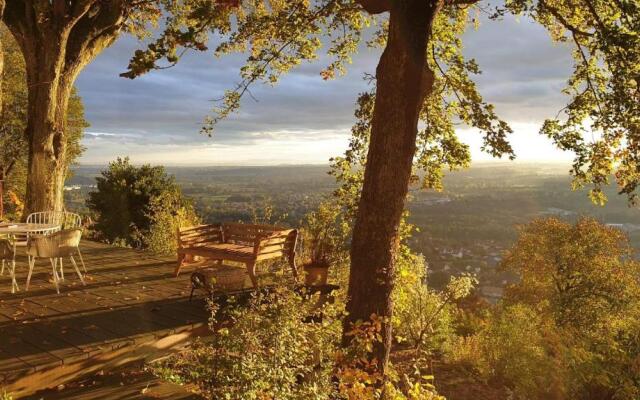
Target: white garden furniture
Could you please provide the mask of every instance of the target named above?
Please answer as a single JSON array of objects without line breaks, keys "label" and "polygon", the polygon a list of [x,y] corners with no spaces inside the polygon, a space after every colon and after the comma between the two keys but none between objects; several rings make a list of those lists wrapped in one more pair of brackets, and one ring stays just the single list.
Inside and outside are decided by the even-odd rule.
[{"label": "white garden furniture", "polygon": [[[76,228],[74,229],[66,229],[47,235],[31,235],[28,240],[27,247],[27,253],[29,256],[29,270],[25,290],[28,291],[35,263],[38,258],[48,258],[52,268],[53,282],[58,294],[59,292],[59,282],[64,279],[62,268],[62,258],[69,257],[80,280],[83,285],[85,284],[84,278],[80,271],[74,258],[74,255],[79,254],[79,245],[82,234],[82,229]],[[60,269],[61,275],[58,275],[58,261],[60,264]]]},{"label": "white garden furniture", "polygon": [[[33,213],[27,216],[27,223],[0,223],[0,237],[4,236],[8,239],[0,239],[0,259],[2,259],[2,268],[0,275],[4,272],[6,260],[10,262],[10,271],[12,279],[12,293],[19,289],[15,279],[15,265],[16,247],[26,247],[29,266],[28,282],[35,264],[34,257],[45,258],[50,258],[55,272],[53,278],[57,290],[59,281],[64,279],[63,257],[77,255],[86,274],[87,270],[79,247],[80,237],[74,245],[61,251],[65,254],[58,257],[49,257],[48,255],[53,253],[48,249],[38,252],[35,245],[41,238],[50,236],[62,230],[79,230],[81,238],[82,218],[77,214],[65,211],[46,211]],[[38,239],[28,246],[31,238]],[[75,259],[71,258],[75,268]],[[56,246],[53,242],[49,246]],[[85,278],[81,277],[82,282]]]},{"label": "white garden furniture", "polygon": [[4,266],[10,259],[10,271],[12,279],[12,293],[19,289],[15,279],[15,264],[16,248],[22,246],[26,246],[26,238],[33,234],[45,234],[54,232],[60,229],[60,225],[50,224],[4,223],[0,223],[0,235],[7,238],[0,240],[2,248],[0,254],[2,259],[3,267],[1,272],[4,272]]},{"label": "white garden furniture", "polygon": [[0,239],[0,257],[2,265],[1,264],[0,275],[4,275],[5,265],[8,261],[9,266],[8,267],[10,276],[12,281],[12,285],[11,292],[14,293],[19,290],[19,288],[15,278],[15,242],[9,238],[5,239]]},{"label": "white garden furniture", "polygon": [[[27,223],[44,224],[53,224],[57,225],[62,229],[77,229],[82,227],[82,218],[78,214],[66,211],[45,211],[41,212],[37,212],[30,214],[27,218]],[[86,267],[81,253],[79,247],[77,247],[77,254],[80,260],[84,273],[87,273]],[[64,271],[62,257],[60,261],[59,271],[61,280],[64,280]],[[46,235],[52,232],[37,232]]]}]

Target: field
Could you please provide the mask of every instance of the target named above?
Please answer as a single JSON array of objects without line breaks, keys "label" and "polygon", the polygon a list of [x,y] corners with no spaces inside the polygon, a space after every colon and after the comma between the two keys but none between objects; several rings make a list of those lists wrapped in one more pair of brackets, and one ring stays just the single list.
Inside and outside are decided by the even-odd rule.
[{"label": "field", "polygon": [[[445,190],[440,193],[412,188],[409,202],[410,220],[417,228],[410,242],[413,249],[424,254],[431,270],[430,283],[435,287],[441,287],[448,279],[449,275],[469,272],[479,276],[484,294],[490,298],[498,297],[504,284],[516,278],[496,270],[503,251],[513,243],[517,234],[517,226],[538,217],[553,216],[574,221],[581,216],[593,216],[604,223],[613,224],[627,232],[635,248],[640,248],[640,209],[628,206],[625,197],[618,196],[613,187],[608,189],[609,202],[603,207],[592,204],[588,198],[586,190],[572,191],[567,167],[558,165],[514,164],[480,164],[468,170],[448,174],[445,179]],[[250,221],[263,216],[265,208],[271,205],[274,210],[274,218],[292,226],[299,225],[302,217],[336,186],[333,178],[327,174],[328,166],[299,165],[271,167],[238,167],[168,168],[182,187],[185,194],[193,200],[198,212],[206,222],[237,220]],[[67,184],[66,199],[68,208],[85,212],[84,199],[90,190],[101,167],[78,167]]]}]

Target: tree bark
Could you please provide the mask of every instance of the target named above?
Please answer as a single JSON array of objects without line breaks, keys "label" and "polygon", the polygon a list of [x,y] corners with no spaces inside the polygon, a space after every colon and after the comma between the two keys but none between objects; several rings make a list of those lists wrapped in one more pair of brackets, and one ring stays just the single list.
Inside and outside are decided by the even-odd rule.
[{"label": "tree bark", "polygon": [[[391,296],[394,286],[395,259],[399,241],[399,228],[411,175],[416,146],[417,126],[419,113],[425,97],[432,89],[433,75],[427,64],[426,51],[433,20],[442,5],[440,1],[405,0],[394,1],[391,9],[387,44],[376,69],[377,87],[363,187],[354,229],[351,250],[351,269],[349,283],[347,308],[348,316],[345,321],[344,334],[348,331],[353,322],[370,320],[372,313],[387,320],[383,325],[382,342],[375,345],[373,355],[377,360],[379,369],[384,373],[388,360],[392,337],[390,320],[393,310]],[[350,337],[343,335],[344,345],[348,344]]]},{"label": "tree bark", "polygon": [[8,0],[3,19],[22,49],[26,65],[28,90],[28,110],[26,134],[29,142],[29,159],[25,208],[24,216],[32,212],[50,210],[61,210],[63,206],[63,187],[68,165],[66,161],[66,114],[74,82],[81,70],[101,51],[113,42],[123,27],[128,3],[123,0],[100,1],[92,0],[70,3],[58,0],[51,2],[37,2],[26,0]]},{"label": "tree bark", "polygon": [[[0,38],[0,116],[2,113],[2,109],[4,100],[3,95],[4,64],[4,49],[2,44],[2,40]],[[4,216],[4,185],[5,173],[4,171],[5,167],[4,165],[0,165],[0,220],[2,220]],[[5,0],[0,0],[0,21],[3,15],[5,4]]]},{"label": "tree bark", "polygon": [[66,139],[65,132],[67,104],[71,91],[63,82],[63,70],[60,65],[64,55],[59,47],[54,44],[44,43],[35,43],[33,47],[36,51],[25,58],[27,73],[27,83],[29,88],[27,121],[26,134],[29,140],[29,158],[25,210],[25,216],[32,212],[51,210],[60,211],[63,207],[63,187],[66,170],[65,156],[66,150]]}]

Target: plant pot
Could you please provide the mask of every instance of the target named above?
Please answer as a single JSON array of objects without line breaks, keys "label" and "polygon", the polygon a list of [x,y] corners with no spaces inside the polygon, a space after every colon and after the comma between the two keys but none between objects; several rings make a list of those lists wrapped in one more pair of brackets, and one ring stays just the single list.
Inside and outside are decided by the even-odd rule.
[{"label": "plant pot", "polygon": [[305,278],[305,285],[310,286],[323,286],[327,284],[328,276],[328,266],[320,266],[312,264],[308,264],[304,266]]}]

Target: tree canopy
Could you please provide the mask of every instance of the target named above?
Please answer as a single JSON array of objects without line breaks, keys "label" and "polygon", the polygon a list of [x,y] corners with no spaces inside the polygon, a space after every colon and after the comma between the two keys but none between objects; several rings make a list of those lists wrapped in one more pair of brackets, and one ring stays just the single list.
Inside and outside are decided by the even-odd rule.
[{"label": "tree canopy", "polygon": [[[496,5],[486,1],[442,1],[442,9],[434,22],[427,53],[429,69],[435,73],[434,89],[424,102],[420,116],[425,128],[420,131],[416,164],[426,172],[424,186],[439,188],[443,168],[454,168],[467,165],[470,159],[468,148],[458,140],[454,128],[460,123],[479,128],[484,137],[483,149],[495,156],[516,157],[508,143],[509,126],[480,95],[472,78],[482,70],[474,59],[465,59],[462,53],[462,34],[478,23],[477,13],[490,14],[490,19],[496,21],[508,14],[532,18],[548,30],[552,40],[570,43],[574,50],[574,68],[564,90],[570,100],[557,116],[549,116],[541,128],[541,133],[551,138],[558,147],[576,154],[572,170],[575,187],[592,184],[591,196],[595,202],[607,200],[601,190],[614,173],[621,192],[634,201],[638,182],[638,148],[640,54],[639,23],[640,3],[634,0],[607,1],[595,0],[510,0]],[[147,49],[136,52],[124,76],[134,77],[154,69],[165,68],[178,62],[180,55],[187,49],[206,50],[210,36],[217,39],[214,53],[218,56],[234,52],[247,53],[246,63],[240,70],[240,82],[226,94],[205,126],[205,132],[211,133],[214,124],[238,108],[250,85],[256,82],[275,84],[282,75],[303,62],[316,60],[322,51],[333,59],[320,73],[325,80],[341,74],[362,43],[371,46],[385,46],[388,26],[386,18],[374,15],[389,10],[391,1],[326,0],[314,2],[296,0],[292,1],[240,1],[237,8],[211,2],[195,2],[193,7],[168,16],[165,21],[167,28]],[[370,94],[362,100],[372,101]]]},{"label": "tree canopy", "polygon": [[[496,344],[488,347],[497,350],[490,358],[505,351],[493,361],[502,366],[498,373],[517,386],[532,378],[538,387],[517,387],[520,398],[635,399],[640,395],[640,381],[636,364],[640,353],[640,337],[638,333],[638,316],[640,312],[640,263],[633,258],[633,252],[624,233],[616,228],[606,226],[593,219],[583,218],[573,224],[553,218],[535,220],[521,228],[520,236],[501,264],[501,268],[519,273],[521,281],[508,287],[503,300],[499,306],[497,318],[488,321],[489,340]],[[518,335],[530,340],[536,335],[543,350],[534,356],[516,348]],[[538,376],[525,371],[545,366]],[[517,314],[529,314],[529,321],[517,320]],[[498,346],[513,346],[513,353]],[[504,334],[510,331],[514,335],[499,337]],[[530,345],[520,342],[521,349]]]},{"label": "tree canopy", "polygon": [[[196,1],[193,8],[166,16],[164,32],[144,50],[137,51],[123,76],[132,78],[149,71],[174,65],[187,49],[206,50],[209,38],[216,37],[215,55],[241,52],[248,56],[240,71],[240,82],[224,95],[203,128],[210,135],[215,124],[238,109],[250,86],[257,82],[275,84],[282,75],[303,62],[317,59],[324,42],[328,44],[324,52],[332,60],[320,73],[326,80],[342,72],[361,44],[385,47],[375,73],[375,92],[364,94],[359,100],[360,111],[350,154],[338,161],[337,175],[362,180],[351,244],[351,270],[344,341],[351,323],[381,316],[383,338],[373,357],[384,370],[391,344],[392,295],[404,204],[410,182],[416,181],[418,169],[424,171],[423,187],[441,189],[443,169],[465,167],[470,161],[469,148],[457,139],[455,127],[459,124],[475,127],[482,133],[484,150],[496,157],[516,157],[507,138],[512,129],[481,96],[472,78],[481,71],[476,61],[462,56],[462,34],[477,22],[476,12],[489,13],[494,21],[508,14],[529,16],[547,29],[552,39],[573,44],[575,66],[564,90],[571,98],[560,114],[544,122],[540,132],[552,138],[560,149],[576,152],[572,173],[575,186],[592,185],[591,196],[594,201],[604,203],[603,187],[614,172],[621,192],[634,202],[638,179],[638,61],[640,46],[625,46],[638,43],[637,17],[640,5],[637,0],[507,0],[497,6],[482,0],[327,0],[239,1],[235,7],[224,7],[218,3]],[[353,165],[365,165],[363,176],[349,176]],[[388,18],[377,16],[389,11]]]}]

